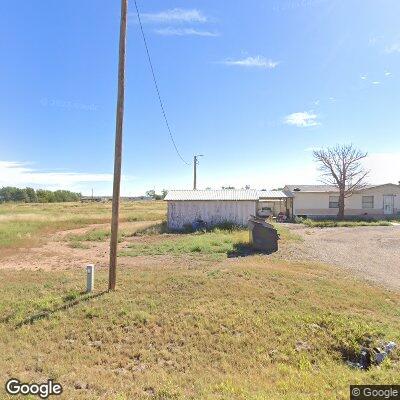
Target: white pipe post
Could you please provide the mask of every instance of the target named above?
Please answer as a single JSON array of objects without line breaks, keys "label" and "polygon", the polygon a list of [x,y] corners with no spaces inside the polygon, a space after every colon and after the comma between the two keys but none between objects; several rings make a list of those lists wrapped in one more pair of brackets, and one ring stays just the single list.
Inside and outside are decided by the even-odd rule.
[{"label": "white pipe post", "polygon": [[87,284],[86,293],[89,293],[93,291],[94,289],[94,265],[92,264],[88,264],[86,268],[87,276]]}]

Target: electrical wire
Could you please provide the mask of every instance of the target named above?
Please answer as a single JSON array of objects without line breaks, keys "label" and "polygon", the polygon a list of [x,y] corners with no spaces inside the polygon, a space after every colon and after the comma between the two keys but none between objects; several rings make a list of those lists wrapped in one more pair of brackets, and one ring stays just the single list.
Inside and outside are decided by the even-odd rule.
[{"label": "electrical wire", "polygon": [[149,48],[147,42],[142,23],[138,6],[136,0],[134,0],[135,5],[138,19],[143,40],[145,47],[150,68],[158,98],[167,129],[169,133],[170,139],[177,154],[182,161],[187,165],[192,165],[186,161],[182,156],[177,146],[169,124],[167,116],[161,96],[154,69],[150,54]]}]

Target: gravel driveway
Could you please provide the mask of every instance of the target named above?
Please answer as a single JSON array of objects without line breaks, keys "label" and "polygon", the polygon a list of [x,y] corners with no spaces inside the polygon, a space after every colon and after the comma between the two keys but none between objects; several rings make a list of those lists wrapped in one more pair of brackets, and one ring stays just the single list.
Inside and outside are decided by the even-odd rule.
[{"label": "gravel driveway", "polygon": [[282,256],[296,260],[307,260],[318,261],[344,268],[362,278],[385,286],[390,289],[400,290],[400,225],[344,228],[308,228],[301,225],[285,224],[288,228],[302,237],[304,241],[292,242],[282,249]]}]

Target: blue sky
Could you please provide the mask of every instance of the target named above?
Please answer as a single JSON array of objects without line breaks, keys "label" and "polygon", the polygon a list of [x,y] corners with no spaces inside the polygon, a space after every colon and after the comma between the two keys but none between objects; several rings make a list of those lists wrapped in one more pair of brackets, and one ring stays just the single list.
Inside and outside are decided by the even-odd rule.
[{"label": "blue sky", "polygon": [[[271,188],[290,183],[312,183],[318,181],[318,173],[312,160],[312,149],[342,143],[353,143],[370,154],[365,165],[371,169],[370,183],[397,182],[400,178],[400,68],[400,32],[398,21],[400,2],[396,0],[237,0],[230,2],[214,0],[138,0],[159,85],[176,142],[184,158],[191,162],[194,153],[204,154],[198,170],[199,188],[225,186]],[[119,1],[99,0],[25,0],[24,2],[2,1],[0,5],[0,49],[3,56],[0,65],[0,113],[0,185],[9,185],[72,189],[88,194],[93,187],[96,194],[110,194],[113,163],[119,19]],[[184,164],[176,154],[168,136],[155,92],[132,0],[128,28],[122,194],[141,194],[148,189],[190,188],[192,184],[192,167]]]}]

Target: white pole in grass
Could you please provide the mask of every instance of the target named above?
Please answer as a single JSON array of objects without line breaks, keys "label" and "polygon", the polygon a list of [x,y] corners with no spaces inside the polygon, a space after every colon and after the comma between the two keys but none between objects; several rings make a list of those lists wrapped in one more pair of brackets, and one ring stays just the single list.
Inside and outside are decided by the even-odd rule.
[{"label": "white pole in grass", "polygon": [[89,293],[93,291],[94,289],[94,266],[93,264],[89,264],[86,266],[87,278],[87,284],[86,293]]}]

